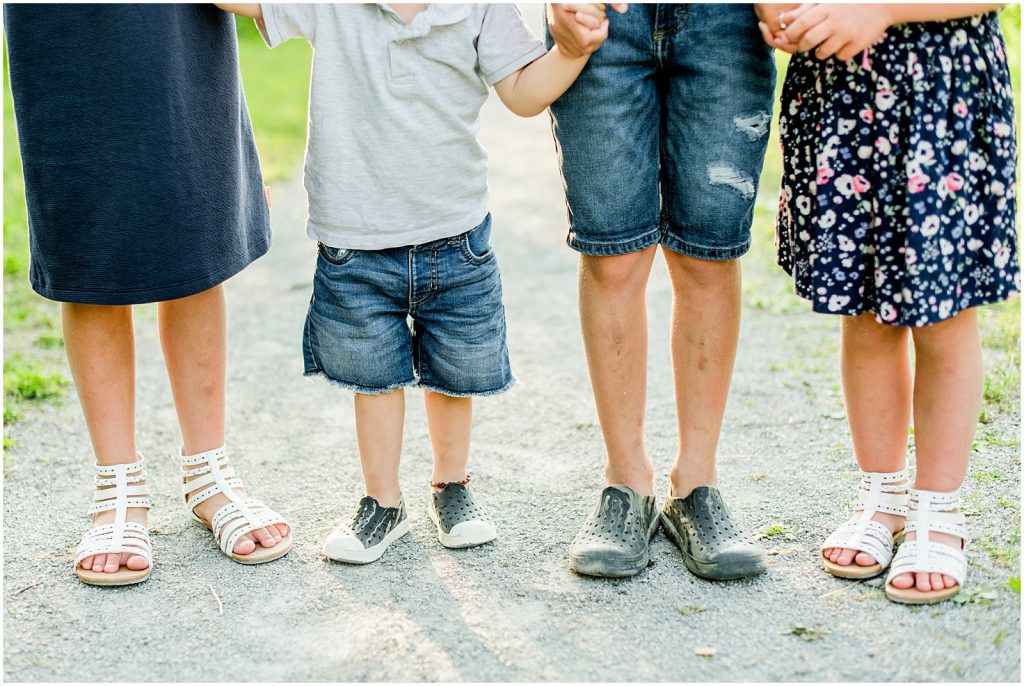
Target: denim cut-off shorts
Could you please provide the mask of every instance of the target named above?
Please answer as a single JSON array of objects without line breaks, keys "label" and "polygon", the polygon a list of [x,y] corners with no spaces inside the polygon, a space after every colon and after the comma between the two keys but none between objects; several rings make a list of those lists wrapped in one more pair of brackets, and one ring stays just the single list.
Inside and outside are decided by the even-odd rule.
[{"label": "denim cut-off shorts", "polygon": [[362,394],[381,394],[406,386],[416,386],[451,396],[480,396],[501,393],[515,383],[509,361],[500,275],[497,259],[490,243],[491,222],[489,213],[479,226],[463,234],[418,245],[380,250],[337,249],[320,244],[312,295],[305,324],[303,340],[305,376],[321,376],[338,385]]},{"label": "denim cut-off shorts", "polygon": [[748,251],[754,204],[770,126],[775,74],[771,49],[763,43],[752,4],[630,4],[626,15],[609,10],[609,38],[592,56],[575,84],[550,107],[569,214],[568,246],[584,254],[600,256],[632,253],[659,243],[673,251],[701,259],[728,261]]}]

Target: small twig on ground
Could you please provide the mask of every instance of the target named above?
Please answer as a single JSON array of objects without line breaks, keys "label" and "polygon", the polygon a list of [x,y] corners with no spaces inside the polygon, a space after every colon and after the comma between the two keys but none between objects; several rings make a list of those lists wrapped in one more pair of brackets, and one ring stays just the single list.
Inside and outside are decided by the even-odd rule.
[{"label": "small twig on ground", "polygon": [[828,598],[831,599],[838,598],[847,593],[854,588],[860,585],[866,579],[860,579],[851,584],[844,585],[843,588],[825,593],[819,596],[819,599],[824,599]]},{"label": "small twig on ground", "polygon": [[213,596],[217,600],[218,606],[219,614],[223,616],[223,603],[221,599],[214,589],[210,583],[209,588]]},{"label": "small twig on ground", "polygon": [[11,594],[12,596],[17,595],[28,590],[37,586],[41,585],[46,580],[39,580],[20,589]]}]

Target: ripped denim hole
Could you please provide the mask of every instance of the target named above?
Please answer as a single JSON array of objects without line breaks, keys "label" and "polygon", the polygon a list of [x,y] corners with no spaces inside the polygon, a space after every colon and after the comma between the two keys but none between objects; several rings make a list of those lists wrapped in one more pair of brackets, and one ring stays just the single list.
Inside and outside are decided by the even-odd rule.
[{"label": "ripped denim hole", "polygon": [[737,130],[745,134],[749,141],[755,141],[763,137],[768,133],[771,119],[771,115],[766,110],[748,115],[741,115],[734,118],[733,121]]},{"label": "ripped denim hole", "polygon": [[754,196],[756,189],[753,178],[732,166],[726,163],[714,163],[708,166],[708,179],[710,184],[714,186],[728,186],[741,194],[746,200]]}]

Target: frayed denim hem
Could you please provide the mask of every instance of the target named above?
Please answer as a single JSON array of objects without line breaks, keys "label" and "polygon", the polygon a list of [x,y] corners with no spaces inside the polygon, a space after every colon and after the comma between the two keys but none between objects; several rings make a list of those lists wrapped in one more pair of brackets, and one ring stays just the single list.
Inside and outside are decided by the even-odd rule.
[{"label": "frayed denim hem", "polygon": [[305,377],[320,377],[324,379],[332,385],[349,390],[355,393],[370,395],[381,395],[386,394],[404,387],[416,386],[417,383],[415,379],[401,382],[382,388],[369,387],[340,380],[331,377],[321,370],[303,372]]},{"label": "frayed denim hem", "polygon": [[518,383],[518,379],[513,375],[509,381],[501,387],[496,389],[476,392],[466,392],[462,391],[458,392],[452,391],[432,384],[420,383],[415,384],[415,387],[430,391],[436,392],[451,397],[487,397],[501,394],[507,391]]}]

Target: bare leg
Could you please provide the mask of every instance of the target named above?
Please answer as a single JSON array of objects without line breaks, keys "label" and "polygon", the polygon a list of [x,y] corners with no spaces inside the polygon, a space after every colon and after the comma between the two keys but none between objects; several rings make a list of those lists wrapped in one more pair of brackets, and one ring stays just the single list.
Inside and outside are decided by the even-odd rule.
[{"label": "bare leg", "polygon": [[740,327],[741,268],[739,260],[719,261],[703,260],[662,249],[674,289],[671,342],[679,439],[679,450],[671,471],[672,497],[686,497],[696,487],[716,484],[716,452],[731,380]]},{"label": "bare leg", "polygon": [[[848,419],[856,457],[861,470],[873,472],[895,472],[906,466],[906,448],[911,408],[912,378],[909,362],[909,329],[877,323],[872,313],[864,313],[856,317],[842,317],[841,371]],[[823,554],[835,564],[848,565],[855,561],[860,566],[872,566],[876,561],[869,554],[849,549],[824,549]],[[873,518],[894,531],[903,526],[904,518],[885,513],[876,513]]]},{"label": "bare leg", "polygon": [[641,495],[650,495],[653,491],[653,467],[644,444],[644,420],[647,373],[647,319],[645,293],[656,245],[642,251],[616,256],[581,256],[579,275],[579,306],[581,327],[591,382],[608,457],[605,473],[607,482],[627,485]]},{"label": "bare leg", "polygon": [[[925,490],[948,492],[958,489],[962,484],[967,468],[983,395],[983,374],[982,353],[975,309],[969,309],[948,320],[913,330],[917,371],[914,390],[914,414],[917,469],[914,487]],[[914,575],[903,574],[893,579],[893,585],[898,588],[909,588],[915,584],[920,591],[953,587],[956,580],[944,575],[923,573]],[[932,532],[929,539],[959,548],[962,542],[955,536]],[[908,534],[908,540],[913,540],[914,534]]]},{"label": "bare leg", "polygon": [[[137,458],[135,436],[135,356],[132,311],[130,306],[111,306],[62,303],[62,318],[66,352],[79,399],[88,428],[97,462],[102,465],[109,465],[135,462]],[[142,556],[123,553],[87,557],[79,565],[84,568],[113,574],[122,564],[133,570],[144,570],[149,564]],[[145,508],[127,508],[127,520],[145,525],[148,521]],[[115,511],[108,511],[95,514],[94,525],[110,523],[114,520]]]},{"label": "bare leg", "polygon": [[355,399],[356,428],[360,457],[367,494],[373,497],[384,507],[396,507],[400,500],[399,470],[402,447],[405,409],[405,397],[402,388],[385,394],[377,395],[356,394]]},{"label": "bare leg", "polygon": [[466,477],[470,443],[472,419],[472,398],[453,397],[427,390],[425,394],[425,404],[429,430],[434,456],[434,464],[431,481],[445,483],[460,481]]},{"label": "bare leg", "polygon": [[[218,448],[225,443],[225,424],[226,344],[227,340],[225,304],[223,286],[217,286],[204,292],[188,297],[159,303],[158,312],[161,343],[183,438],[183,454],[191,455]],[[258,529],[240,538],[233,549],[236,554],[248,554],[255,550],[257,541],[265,547],[274,547],[287,534],[288,526],[281,524]],[[230,502],[225,495],[219,494],[196,506],[196,514],[210,522],[217,509]]]}]

